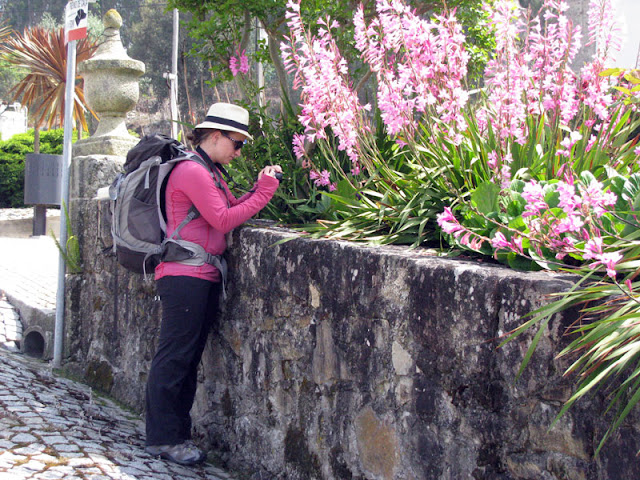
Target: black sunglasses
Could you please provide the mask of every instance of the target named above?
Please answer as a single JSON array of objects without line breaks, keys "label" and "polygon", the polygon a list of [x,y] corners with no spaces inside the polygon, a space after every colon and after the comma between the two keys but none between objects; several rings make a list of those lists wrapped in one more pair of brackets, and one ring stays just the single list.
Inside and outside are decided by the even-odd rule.
[{"label": "black sunglasses", "polygon": [[235,150],[240,150],[243,146],[245,144],[245,140],[237,140],[233,138],[226,133],[224,131],[220,130],[221,135],[233,142]]}]

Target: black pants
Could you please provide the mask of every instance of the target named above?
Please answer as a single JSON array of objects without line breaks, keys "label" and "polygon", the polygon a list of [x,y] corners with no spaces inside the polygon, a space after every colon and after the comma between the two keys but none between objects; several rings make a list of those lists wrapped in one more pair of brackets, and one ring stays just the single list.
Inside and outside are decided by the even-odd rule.
[{"label": "black pants", "polygon": [[197,385],[197,370],[205,346],[209,331],[217,316],[220,284],[188,276],[164,277],[157,282],[157,289],[162,302],[162,321],[157,351],[152,362],[147,383],[146,396],[146,445],[169,445],[178,444],[191,438],[191,424],[190,411],[194,401]]}]

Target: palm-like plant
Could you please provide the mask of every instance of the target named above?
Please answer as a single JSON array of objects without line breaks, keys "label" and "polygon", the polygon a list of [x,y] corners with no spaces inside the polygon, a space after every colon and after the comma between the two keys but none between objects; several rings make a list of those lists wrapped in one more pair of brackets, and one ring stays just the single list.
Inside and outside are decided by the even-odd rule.
[{"label": "palm-like plant", "polygon": [[[24,30],[24,34],[15,34],[11,36],[0,45],[0,55],[12,65],[27,72],[23,79],[12,89],[13,99],[29,107],[33,114],[36,127],[45,126],[49,128],[63,124],[64,118],[67,60],[66,49],[64,41],[64,29],[46,30],[40,26]],[[73,113],[74,125],[81,125],[83,130],[87,131],[86,109],[95,115],[86,104],[83,92],[83,87],[80,76],[76,78]],[[92,41],[85,38],[77,42],[77,61],[81,62],[91,57],[98,46]]]},{"label": "palm-like plant", "polygon": [[11,30],[6,21],[2,20],[1,22],[0,20],[0,41],[4,39],[6,37],[11,33]]}]

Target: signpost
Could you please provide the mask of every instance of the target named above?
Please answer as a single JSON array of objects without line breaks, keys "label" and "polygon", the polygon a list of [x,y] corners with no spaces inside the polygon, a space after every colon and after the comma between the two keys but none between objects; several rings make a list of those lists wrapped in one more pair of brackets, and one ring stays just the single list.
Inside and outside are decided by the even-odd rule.
[{"label": "signpost", "polygon": [[69,43],[71,41],[79,40],[86,37],[87,33],[88,4],[88,0],[72,0],[66,5],[65,12],[65,43]]},{"label": "signpost", "polygon": [[[65,99],[64,128],[62,175],[61,190],[61,201],[63,208],[68,210],[69,202],[69,175],[72,152],[73,114],[76,68],[76,41],[86,37],[87,32],[88,0],[73,0],[67,3],[65,10],[65,41],[67,45],[67,61]],[[59,264],[54,339],[53,366],[59,368],[62,362],[64,329],[65,285],[65,274],[66,264],[64,256],[61,251],[59,258]],[[66,251],[67,241],[67,216],[63,210],[60,219],[60,238],[59,243]]]}]

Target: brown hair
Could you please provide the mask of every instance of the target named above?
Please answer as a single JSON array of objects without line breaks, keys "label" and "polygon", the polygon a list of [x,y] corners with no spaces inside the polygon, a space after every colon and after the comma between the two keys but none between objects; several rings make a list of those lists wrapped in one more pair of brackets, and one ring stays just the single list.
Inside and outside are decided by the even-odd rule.
[{"label": "brown hair", "polygon": [[186,134],[186,138],[189,142],[194,148],[200,145],[212,134],[217,130],[215,129],[201,128],[197,128]]}]

